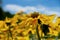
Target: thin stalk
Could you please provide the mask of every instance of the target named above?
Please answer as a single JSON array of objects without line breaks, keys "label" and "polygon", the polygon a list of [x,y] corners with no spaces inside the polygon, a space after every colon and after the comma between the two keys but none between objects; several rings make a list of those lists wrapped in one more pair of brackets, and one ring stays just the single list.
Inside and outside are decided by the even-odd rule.
[{"label": "thin stalk", "polygon": [[9,35],[12,39],[13,40],[13,38],[12,33],[10,29],[11,29],[9,25],[8,34],[8,40],[9,40]]},{"label": "thin stalk", "polygon": [[9,26],[9,32],[12,39],[13,40],[12,31],[11,33],[11,28]]},{"label": "thin stalk", "polygon": [[36,30],[38,38],[38,40],[42,40],[41,39],[39,35],[38,25],[37,24]]},{"label": "thin stalk", "polygon": [[29,33],[29,37],[31,40],[35,40],[33,38],[33,35],[31,31]]}]

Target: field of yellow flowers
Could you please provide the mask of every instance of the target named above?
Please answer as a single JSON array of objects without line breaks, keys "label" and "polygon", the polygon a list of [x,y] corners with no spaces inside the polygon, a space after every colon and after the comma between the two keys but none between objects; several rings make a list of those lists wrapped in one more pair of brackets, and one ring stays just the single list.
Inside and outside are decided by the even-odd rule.
[{"label": "field of yellow flowers", "polygon": [[[20,13],[19,12],[17,13],[11,18],[6,17],[4,21],[0,20],[0,40],[44,40],[45,38],[46,40],[55,40],[55,39],[58,40],[60,38],[60,17],[58,17],[55,19],[56,16],[55,14],[52,14],[52,15],[46,15],[46,14],[37,13],[36,11],[35,13],[22,14],[22,13]],[[55,21],[54,20],[55,20]]]}]

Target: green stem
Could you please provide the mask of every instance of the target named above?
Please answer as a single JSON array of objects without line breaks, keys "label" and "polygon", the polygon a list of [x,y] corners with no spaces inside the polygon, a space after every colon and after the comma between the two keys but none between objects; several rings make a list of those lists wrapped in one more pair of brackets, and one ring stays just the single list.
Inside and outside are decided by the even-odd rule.
[{"label": "green stem", "polygon": [[42,40],[41,39],[39,35],[38,25],[37,24],[36,30],[38,38],[38,40]]},{"label": "green stem", "polygon": [[10,29],[11,29],[9,25],[8,34],[8,40],[9,40],[9,36],[11,36],[12,40],[13,40],[12,33]]},{"label": "green stem", "polygon": [[31,31],[29,33],[29,38],[33,40],[33,35]]}]

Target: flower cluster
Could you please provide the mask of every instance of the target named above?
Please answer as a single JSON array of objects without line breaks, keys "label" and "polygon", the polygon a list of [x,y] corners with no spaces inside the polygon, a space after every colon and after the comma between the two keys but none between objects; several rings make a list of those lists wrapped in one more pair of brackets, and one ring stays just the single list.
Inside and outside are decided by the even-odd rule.
[{"label": "flower cluster", "polygon": [[[60,17],[58,17],[55,19],[56,14],[55,16],[55,14],[49,15],[38,13],[33,13],[27,14],[17,13],[11,18],[6,17],[4,21],[1,20],[0,23],[0,40],[28,40],[36,38],[35,39],[39,38],[39,36],[42,37],[46,36],[47,35],[54,36],[58,36],[58,35],[60,32]],[[52,21],[57,20],[54,22]],[[38,35],[38,34],[39,34],[40,35]]]}]

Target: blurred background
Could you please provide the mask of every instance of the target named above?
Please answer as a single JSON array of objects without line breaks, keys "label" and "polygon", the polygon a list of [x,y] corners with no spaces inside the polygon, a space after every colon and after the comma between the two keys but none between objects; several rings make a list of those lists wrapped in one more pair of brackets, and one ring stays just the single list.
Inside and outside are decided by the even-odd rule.
[{"label": "blurred background", "polygon": [[[60,0],[0,0],[0,25],[1,23],[0,28],[0,38],[1,40],[5,40],[7,37],[7,40],[9,39],[9,40],[13,40],[13,39],[16,40],[14,39],[18,40],[16,39],[22,40],[22,39],[25,40],[22,38],[26,38],[26,40],[29,40],[27,39],[32,40],[41,40],[42,36],[43,36],[44,39],[48,38],[47,40],[50,39],[50,40],[53,40],[51,39],[50,38],[50,36],[52,37],[51,38],[53,38],[57,40],[58,40],[59,37],[60,39],[60,30],[59,32],[60,28]],[[52,35],[53,36],[49,35],[47,35],[47,34],[49,31]],[[57,14],[57,19],[56,17]],[[10,39],[8,38],[12,38]],[[21,39],[19,39],[20,37]],[[29,14],[30,13],[32,14]],[[42,14],[39,14],[40,13]],[[28,14],[30,15],[27,15]]]}]

